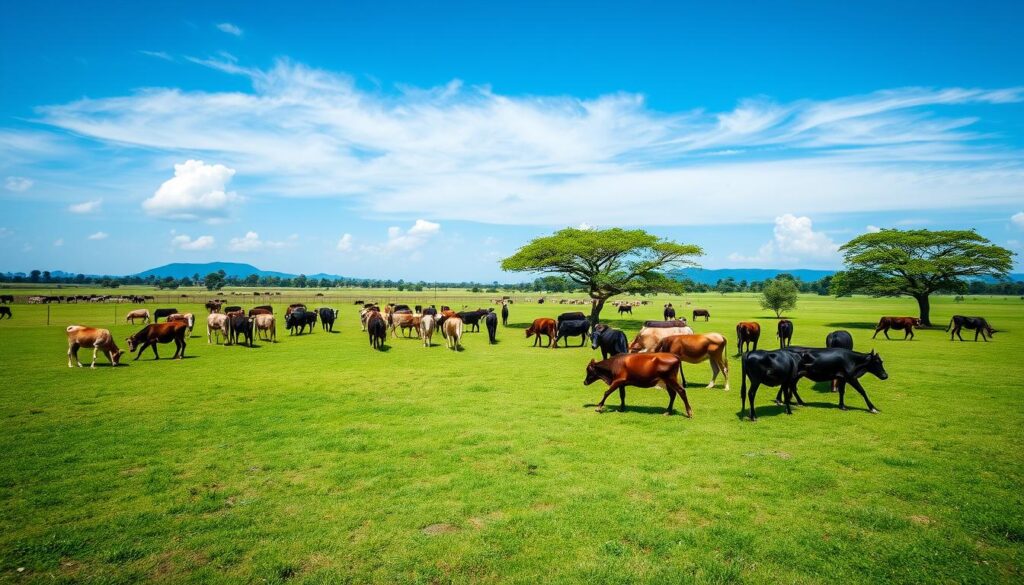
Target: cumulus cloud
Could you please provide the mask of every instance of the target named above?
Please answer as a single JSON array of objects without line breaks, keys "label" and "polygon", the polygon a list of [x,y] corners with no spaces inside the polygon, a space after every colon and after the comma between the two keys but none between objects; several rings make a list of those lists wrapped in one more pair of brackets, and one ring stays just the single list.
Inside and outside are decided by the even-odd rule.
[{"label": "cumulus cloud", "polygon": [[281,249],[295,242],[295,238],[291,238],[287,241],[276,241],[262,240],[257,232],[253,231],[249,231],[242,238],[232,238],[229,243],[229,248],[231,251],[244,252],[250,252],[268,249]]},{"label": "cumulus cloud", "polygon": [[1011,222],[1019,228],[1024,229],[1024,212],[1019,212],[1011,216]]},{"label": "cumulus cloud", "polygon": [[162,218],[191,221],[200,220],[214,221],[226,217],[229,213],[231,205],[239,201],[240,197],[233,191],[227,191],[227,185],[235,174],[235,170],[220,164],[209,165],[202,161],[190,159],[183,163],[174,165],[174,177],[164,182],[151,198],[145,200],[142,205],[143,209],[151,215]]},{"label": "cumulus cloud", "polygon": [[22,192],[26,191],[32,187],[35,181],[25,177],[13,176],[8,176],[5,180],[5,188],[10,191],[17,192]]},{"label": "cumulus cloud", "polygon": [[216,28],[217,28],[223,32],[235,36],[241,36],[243,31],[237,26],[231,23],[226,22],[222,23],[216,24]]},{"label": "cumulus cloud", "polygon": [[417,219],[413,226],[404,232],[400,227],[394,226],[388,228],[388,238],[383,247],[384,252],[409,252],[418,250],[440,232],[441,226],[440,224],[421,219]]},{"label": "cumulus cloud", "polygon": [[98,241],[107,239],[110,235],[107,233],[102,231],[98,231],[88,236],[88,240]]},{"label": "cumulus cloud", "polygon": [[353,248],[353,236],[349,233],[344,233],[337,243],[337,250],[344,252],[350,252]]},{"label": "cumulus cloud", "polygon": [[68,207],[69,212],[77,214],[89,214],[98,211],[103,201],[98,199],[83,202],[77,204],[73,204]]},{"label": "cumulus cloud", "polygon": [[200,236],[194,239],[187,235],[181,234],[173,237],[171,241],[172,247],[187,251],[194,251],[205,250],[213,248],[215,244],[215,237],[208,235]]},{"label": "cumulus cloud", "polygon": [[837,257],[838,245],[829,238],[825,233],[814,231],[812,220],[806,216],[796,216],[788,213],[776,218],[773,232],[774,238],[760,247],[756,255],[747,256],[737,252],[730,255],[729,259],[734,262],[746,262],[770,265],[791,263],[808,260],[832,260]]}]

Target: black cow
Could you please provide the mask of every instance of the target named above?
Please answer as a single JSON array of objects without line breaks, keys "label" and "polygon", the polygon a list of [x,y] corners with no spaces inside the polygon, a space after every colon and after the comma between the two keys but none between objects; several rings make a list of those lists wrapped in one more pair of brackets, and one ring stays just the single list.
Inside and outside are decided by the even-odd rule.
[{"label": "black cow", "polygon": [[161,308],[159,309],[155,309],[154,314],[154,323],[158,322],[159,318],[168,316],[180,312],[175,308]]},{"label": "black cow", "polygon": [[492,345],[496,343],[496,335],[498,320],[497,315],[492,311],[485,316],[485,323],[488,333],[489,341]]},{"label": "black cow", "polygon": [[780,342],[780,348],[784,348],[792,344],[793,331],[794,327],[792,321],[787,319],[783,319],[778,322],[777,329],[777,336]]},{"label": "black cow", "polygon": [[675,320],[676,316],[676,312],[674,308],[670,302],[664,306],[663,315],[663,320],[668,321]]},{"label": "black cow", "polygon": [[424,309],[423,310],[421,314],[424,315],[429,315],[434,316],[436,317],[438,313],[437,309],[435,307],[431,306]]},{"label": "black cow", "polygon": [[237,344],[240,339],[244,339],[246,345],[253,348],[253,338],[254,320],[244,315],[234,315],[228,318],[228,341],[226,345],[230,345]]},{"label": "black cow", "polygon": [[367,322],[367,330],[371,347],[380,350],[384,349],[387,336],[387,325],[383,317],[377,312],[372,313]]},{"label": "black cow", "polygon": [[[242,310],[242,306],[228,306],[223,308],[223,310],[225,314],[235,312],[237,312]],[[177,312],[176,310],[173,312]]]},{"label": "black cow", "polygon": [[319,308],[317,312],[318,312],[322,327],[324,331],[333,332],[334,323],[338,315],[338,311],[330,308]]},{"label": "black cow", "polygon": [[[838,380],[837,387],[839,394],[839,409],[845,410],[845,387],[848,383],[861,394],[871,413],[878,413],[877,408],[872,404],[858,379],[869,372],[884,381],[888,378],[881,357],[873,351],[866,354],[840,348],[826,348],[822,349],[791,346],[785,350],[799,357],[799,376],[817,382]],[[791,391],[800,405],[804,404],[796,390],[795,383]]]},{"label": "black cow", "polygon": [[568,347],[568,337],[577,335],[581,336],[580,348],[584,345],[590,330],[590,321],[586,318],[574,320],[565,320],[558,323],[556,336],[551,347],[556,349],[559,339],[565,339],[565,347]]},{"label": "black cow", "polygon": [[2,319],[5,315],[8,319],[12,318],[12,313],[10,308],[5,306],[0,306],[0,319]]},{"label": "black cow", "polygon": [[509,309],[507,304],[503,304],[501,311],[501,318],[503,326],[507,326],[508,322],[509,313]]},{"label": "black cow", "polygon": [[632,306],[630,305],[619,305],[618,308],[618,314],[621,315],[627,313],[631,314],[632,316]]},{"label": "black cow", "polygon": [[601,349],[603,359],[605,360],[612,356],[624,353],[628,353],[628,340],[626,335],[623,331],[612,328],[605,324],[599,323],[593,327],[591,334],[592,349]]},{"label": "black cow", "polygon": [[405,304],[393,304],[393,303],[389,305],[393,308],[393,312],[412,312],[409,306]]},{"label": "black cow", "polygon": [[825,341],[825,348],[839,348],[852,350],[854,346],[852,335],[848,331],[842,330],[837,330],[828,334]]},{"label": "black cow", "polygon": [[307,311],[303,309],[296,309],[285,317],[285,324],[291,334],[295,334],[297,328],[299,336],[303,333],[306,326],[310,327],[308,332],[312,333],[316,324],[317,318],[317,313],[312,311]]},{"label": "black cow", "polygon": [[800,372],[800,357],[797,353],[786,350],[767,351],[761,350],[753,350],[743,355],[741,359],[741,414],[746,410],[747,390],[747,379],[750,379],[751,385],[749,393],[750,401],[749,417],[752,422],[756,420],[754,404],[757,389],[761,384],[772,387],[780,387],[780,391],[785,394],[785,405],[787,414],[792,414],[790,396],[795,389]]},{"label": "black cow", "polygon": [[574,321],[583,320],[587,318],[583,312],[574,311],[576,312],[569,312],[563,313],[557,317],[557,323],[561,323],[564,321]]},{"label": "black cow", "polygon": [[5,304],[14,302],[14,299],[13,295],[0,295],[0,303],[4,303]]},{"label": "black cow", "polygon": [[994,336],[995,330],[988,324],[985,318],[981,317],[973,317],[958,315],[954,315],[946,330],[948,333],[952,327],[951,338],[951,342],[955,334],[960,341],[964,341],[960,333],[963,328],[976,331],[974,340],[977,341],[979,334],[984,341],[988,341],[986,334],[990,337]]},{"label": "black cow", "polygon": [[457,313],[458,317],[463,320],[464,325],[471,327],[470,331],[480,332],[480,320],[490,312],[484,309],[479,309],[475,311],[466,311]]},{"label": "black cow", "polygon": [[260,306],[257,306],[250,310],[250,314],[253,311],[265,311],[270,314],[273,314],[273,309],[271,305],[264,305]]}]

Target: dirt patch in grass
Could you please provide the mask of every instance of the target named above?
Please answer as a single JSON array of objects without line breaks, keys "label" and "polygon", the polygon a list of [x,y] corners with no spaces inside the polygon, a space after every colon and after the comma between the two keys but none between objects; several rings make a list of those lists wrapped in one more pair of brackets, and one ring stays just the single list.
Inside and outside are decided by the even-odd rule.
[{"label": "dirt patch in grass", "polygon": [[445,523],[437,523],[426,526],[422,530],[423,533],[429,536],[433,536],[452,533],[459,531],[459,528],[453,525]]}]

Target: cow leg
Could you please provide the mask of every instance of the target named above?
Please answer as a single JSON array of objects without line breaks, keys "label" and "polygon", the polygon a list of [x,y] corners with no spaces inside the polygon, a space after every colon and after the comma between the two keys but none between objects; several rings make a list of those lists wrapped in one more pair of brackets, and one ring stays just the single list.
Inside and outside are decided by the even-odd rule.
[{"label": "cow leg", "polygon": [[[958,326],[955,330],[956,334],[960,341],[964,341],[961,334],[961,328],[959,327]],[[952,337],[951,335],[951,339],[952,341]]]},{"label": "cow leg", "polygon": [[[681,385],[675,379],[671,379],[671,387],[674,391],[682,400],[684,404],[686,415],[688,418],[692,418],[693,414],[686,392],[686,384],[685,377],[684,377]],[[672,410],[672,402],[670,399],[669,409],[666,414],[671,414]]]},{"label": "cow leg", "polygon": [[889,340],[891,339],[888,334],[888,328],[886,328],[882,330],[887,340]]},{"label": "cow leg", "polygon": [[625,401],[625,386],[619,388],[620,402],[620,412],[624,412],[626,408]]},{"label": "cow leg", "polygon": [[797,382],[793,382],[791,391],[793,396],[796,400],[798,405],[802,406],[806,406],[806,405],[798,393]]},{"label": "cow leg", "polygon": [[94,345],[92,362],[90,366],[90,368],[95,369],[99,347],[98,345]]},{"label": "cow leg", "polygon": [[154,356],[155,354],[155,359],[160,359],[158,353],[157,349],[158,343],[153,342],[151,346],[153,350]]},{"label": "cow leg", "polygon": [[617,380],[611,383],[606,391],[603,396],[596,409],[595,408],[596,412],[605,412],[605,402],[608,396],[611,394],[621,386],[625,385]]},{"label": "cow leg", "polygon": [[783,383],[780,388],[784,390],[785,400],[785,408],[787,416],[792,414],[791,402],[792,400],[792,394],[795,388],[795,384],[789,383]]},{"label": "cow leg", "polygon": [[712,379],[706,387],[709,389],[714,388],[717,377],[718,376],[719,368],[714,357],[709,360],[712,372]]},{"label": "cow leg", "polygon": [[750,417],[749,417],[751,421],[757,421],[756,416],[754,404],[755,404],[755,400],[756,392],[761,382],[753,381],[752,379],[748,399],[749,399]]},{"label": "cow leg", "polygon": [[579,346],[579,347],[583,347],[586,341],[586,335],[582,335],[584,336],[581,336],[581,342]]},{"label": "cow leg", "polygon": [[977,329],[975,333],[975,336],[974,341],[977,342],[980,331],[980,329]]},{"label": "cow leg", "polygon": [[674,412],[673,407],[676,396],[676,392],[674,388],[666,384],[665,388],[668,394],[669,398],[669,403],[666,412],[663,414],[666,416],[671,416]]},{"label": "cow leg", "polygon": [[838,383],[839,403],[839,410],[847,410],[845,403],[845,395],[846,379],[839,379]]},{"label": "cow leg", "polygon": [[865,390],[861,385],[858,379],[852,377],[849,381],[851,385],[860,393],[869,409],[870,413],[879,413],[878,409],[873,405],[867,395]]},{"label": "cow leg", "polygon": [[74,368],[72,361],[73,359],[75,363],[77,363],[78,367],[82,367],[82,365],[78,359],[78,344],[70,344],[68,351],[68,368]]}]

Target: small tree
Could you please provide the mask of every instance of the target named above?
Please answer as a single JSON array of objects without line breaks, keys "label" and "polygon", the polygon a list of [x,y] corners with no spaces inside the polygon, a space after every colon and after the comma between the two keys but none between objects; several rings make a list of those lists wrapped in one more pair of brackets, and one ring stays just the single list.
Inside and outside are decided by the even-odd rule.
[{"label": "small tree", "polygon": [[782,313],[786,311],[793,311],[796,307],[799,291],[797,286],[793,280],[782,278],[776,278],[765,282],[760,299],[760,304],[762,308],[771,310],[775,312],[777,318],[780,318]]},{"label": "small tree", "polygon": [[207,275],[204,280],[205,287],[210,291],[223,289],[226,283],[224,276],[218,272],[214,272]]}]

